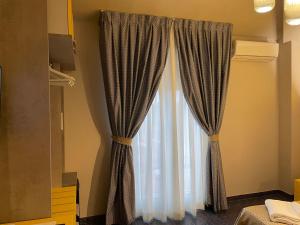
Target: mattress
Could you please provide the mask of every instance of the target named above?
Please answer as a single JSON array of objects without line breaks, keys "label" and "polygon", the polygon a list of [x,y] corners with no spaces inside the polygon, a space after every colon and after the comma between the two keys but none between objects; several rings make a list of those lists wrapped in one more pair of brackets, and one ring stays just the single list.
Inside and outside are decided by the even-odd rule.
[{"label": "mattress", "polygon": [[235,225],[284,225],[281,223],[275,223],[270,220],[269,215],[267,209],[265,205],[256,205],[258,206],[253,206],[244,208],[241,213],[239,217],[237,219],[235,223]]}]

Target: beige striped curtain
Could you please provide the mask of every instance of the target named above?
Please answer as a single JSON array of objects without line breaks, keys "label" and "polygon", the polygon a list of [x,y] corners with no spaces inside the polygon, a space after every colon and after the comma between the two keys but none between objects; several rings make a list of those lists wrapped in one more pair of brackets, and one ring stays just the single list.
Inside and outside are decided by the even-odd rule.
[{"label": "beige striped curtain", "polygon": [[231,55],[232,31],[232,24],[230,24],[177,19],[174,24],[174,30],[178,53],[182,85],[184,94],[191,110],[205,132],[210,136],[208,168],[208,195],[207,204],[212,205],[215,212],[228,209],[224,180],[218,134],[221,127],[228,85]]},{"label": "beige striped curtain", "polygon": [[107,208],[106,225],[116,224],[125,225],[132,223],[135,218],[135,189],[131,141],[139,129],[151,105],[157,90],[166,61],[171,23],[170,19],[162,17],[149,16],[112,12],[100,12],[100,52],[108,111],[113,139],[111,163],[112,163],[110,189]]}]

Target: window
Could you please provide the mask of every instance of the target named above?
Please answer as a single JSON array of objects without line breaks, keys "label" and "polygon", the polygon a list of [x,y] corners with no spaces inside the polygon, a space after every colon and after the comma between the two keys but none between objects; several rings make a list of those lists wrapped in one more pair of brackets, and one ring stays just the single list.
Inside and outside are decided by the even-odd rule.
[{"label": "window", "polygon": [[133,143],[133,152],[135,176],[136,202],[136,216],[142,216],[144,220],[148,222],[155,218],[162,221],[166,221],[168,217],[174,219],[182,219],[186,211],[196,216],[196,209],[203,209],[206,194],[205,187],[205,164],[208,142],[208,138],[194,118],[184,98],[181,86],[178,61],[176,55],[174,45],[173,36],[171,36],[171,41],[169,53],[166,65],[159,88],[153,103],[138,133],[135,137]]}]

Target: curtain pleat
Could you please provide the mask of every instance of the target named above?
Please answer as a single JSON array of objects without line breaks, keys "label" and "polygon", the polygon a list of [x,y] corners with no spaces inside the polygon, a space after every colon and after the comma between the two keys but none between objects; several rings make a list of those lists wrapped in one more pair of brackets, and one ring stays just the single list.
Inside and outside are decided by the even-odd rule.
[{"label": "curtain pleat", "polygon": [[[129,139],[133,138],[139,129],[151,105],[157,91],[166,60],[168,49],[171,20],[167,18],[151,16],[130,14],[104,11],[100,13],[100,38],[99,42],[101,63],[105,87],[106,99],[112,135],[116,137],[120,137]],[[126,225],[131,223],[135,218],[135,188],[133,164],[132,147],[115,141],[114,140],[111,151],[112,156],[111,161],[111,179],[106,218],[106,225],[116,224]]]},{"label": "curtain pleat", "polygon": [[175,37],[179,59],[181,78],[184,95],[188,103],[191,110],[203,129],[211,138],[209,145],[208,162],[208,181],[207,179],[208,189],[207,204],[212,205],[215,212],[228,209],[222,164],[218,135],[221,126],[224,109],[229,77],[231,53],[232,31],[232,24],[176,19],[174,23],[174,27]]}]

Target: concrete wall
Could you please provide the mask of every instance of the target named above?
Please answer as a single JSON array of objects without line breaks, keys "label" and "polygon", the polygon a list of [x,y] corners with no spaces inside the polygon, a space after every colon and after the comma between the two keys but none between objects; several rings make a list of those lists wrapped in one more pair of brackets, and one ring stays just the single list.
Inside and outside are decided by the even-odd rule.
[{"label": "concrete wall", "polygon": [[220,136],[220,141],[227,193],[230,196],[259,192],[278,189],[278,113],[276,61],[269,63],[241,62],[232,61],[232,65],[226,106]]},{"label": "concrete wall", "polygon": [[300,104],[300,65],[299,61],[300,57],[300,29],[296,40],[292,42],[292,71],[291,92],[291,96],[292,100],[291,101],[292,106],[291,107],[291,131],[292,133],[291,138],[292,142],[291,147],[291,166],[292,180],[291,185],[295,184],[293,183],[294,179],[300,179],[300,165],[299,161],[300,157]]},{"label": "concrete wall", "polygon": [[280,189],[288,193],[292,193],[292,189],[291,158],[292,157],[291,152],[291,104],[291,76],[292,72],[291,68],[291,57],[292,59],[291,50],[291,42],[289,42],[280,45],[280,55],[278,63],[278,76],[279,98],[279,116],[280,114],[279,123],[279,179]]},{"label": "concrete wall", "polygon": [[104,88],[100,72],[100,64],[98,42],[98,27],[95,19],[93,22],[83,21],[75,21],[75,28],[77,44],[77,54],[76,61],[77,71],[73,74],[77,80],[76,87],[65,89],[65,161],[65,167],[66,171],[77,171],[80,182],[81,212],[82,217],[101,214],[105,213],[108,193],[110,168],[109,158],[109,154],[111,142],[110,135],[111,135],[105,99]]},{"label": "concrete wall", "polygon": [[[279,61],[278,60],[280,89],[279,97],[280,115],[280,124],[282,124],[280,131],[281,133],[279,145],[280,159],[279,157],[280,175],[279,179],[280,183],[280,186],[283,190],[292,194],[293,192],[293,180],[300,177],[300,165],[298,161],[300,157],[300,78],[300,66],[299,62],[300,52],[300,26],[289,26],[284,20],[280,21],[282,29],[281,34],[281,49]],[[281,14],[283,14],[283,9],[281,9]],[[281,130],[282,126],[285,130]]]},{"label": "concrete wall", "polygon": [[[74,0],[75,19],[75,33],[77,44],[77,70],[74,74],[78,81],[75,88],[65,90],[65,131],[66,171],[78,171],[81,184],[81,217],[105,214],[110,175],[109,171],[110,131],[102,80],[100,72],[98,41],[98,10],[102,9],[186,18],[230,22],[234,23],[234,35],[252,40],[268,40],[275,41],[277,29],[275,12],[262,15],[254,12],[252,0],[241,1],[237,0],[220,1],[216,0],[208,1],[189,0],[185,1],[165,0],[167,1],[127,0],[104,1],[88,0],[84,1]],[[226,186],[229,196],[278,189],[278,132],[278,112],[279,114],[276,62],[269,63],[241,62],[232,62],[232,64],[227,102],[222,129],[220,135]]]}]

